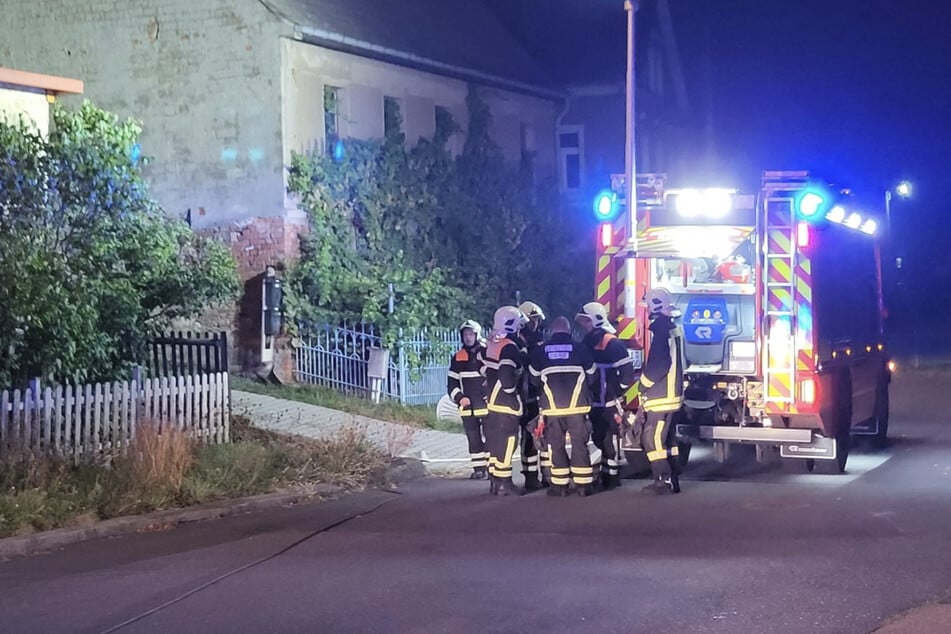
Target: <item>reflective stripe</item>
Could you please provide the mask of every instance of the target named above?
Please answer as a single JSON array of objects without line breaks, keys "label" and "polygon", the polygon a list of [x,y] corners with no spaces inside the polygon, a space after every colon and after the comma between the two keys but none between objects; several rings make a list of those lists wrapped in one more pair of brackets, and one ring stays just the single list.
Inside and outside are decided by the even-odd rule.
[{"label": "reflective stripe", "polygon": [[667,457],[667,451],[663,449],[647,452],[647,457],[650,462],[653,462],[666,459]]},{"label": "reflective stripe", "polygon": [[537,454],[532,456],[522,456],[521,460],[523,464],[534,464],[538,462],[539,458]]},{"label": "reflective stripe", "polygon": [[460,373],[449,370],[447,374],[451,378],[459,379],[460,377]]},{"label": "reflective stripe", "polygon": [[462,394],[462,390],[458,387],[454,387],[452,391],[449,394],[450,398],[452,398],[455,402],[455,398],[457,394]]},{"label": "reflective stripe", "polygon": [[653,386],[655,382],[649,379],[646,375],[642,374],[640,378],[640,382],[645,388],[649,388]]},{"label": "reflective stripe", "polygon": [[570,482],[570,478],[566,476],[557,476],[551,475],[551,484],[558,486],[567,486]]},{"label": "reflective stripe", "polygon": [[573,480],[575,484],[580,485],[585,485],[592,484],[594,480],[592,476],[574,476]]},{"label": "reflective stripe", "polygon": [[482,375],[480,371],[464,371],[459,373],[458,372],[458,377],[463,378],[481,378]]},{"label": "reflective stripe", "polygon": [[679,456],[679,446],[677,445],[673,445],[669,450],[669,455],[674,457]]},{"label": "reflective stripe", "polygon": [[[666,454],[663,441],[665,439],[663,434],[666,421],[662,419],[656,423],[653,441],[655,450],[659,450],[663,449]],[[649,458],[650,453],[648,455]]]},{"label": "reflective stripe", "polygon": [[591,474],[595,471],[593,466],[571,466],[570,468],[573,473],[582,474]]},{"label": "reflective stripe", "polygon": [[567,467],[561,468],[553,467],[551,471],[553,476],[561,476],[570,475],[571,469]]}]

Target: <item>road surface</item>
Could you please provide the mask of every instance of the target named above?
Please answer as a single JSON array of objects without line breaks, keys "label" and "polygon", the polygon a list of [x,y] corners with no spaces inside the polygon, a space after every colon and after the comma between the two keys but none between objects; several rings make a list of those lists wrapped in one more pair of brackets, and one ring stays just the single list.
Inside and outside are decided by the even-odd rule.
[{"label": "road surface", "polygon": [[[620,490],[587,498],[552,499],[538,493],[516,499],[487,496],[485,483],[429,478],[406,485],[397,493],[376,491],[327,502],[183,526],[174,530],[78,544],[59,552],[0,563],[0,615],[2,632],[334,632],[809,632],[862,633],[874,630],[892,616],[925,601],[944,600],[951,587],[951,376],[899,377],[893,387],[893,443],[885,452],[855,451],[844,476],[794,475],[754,465],[718,466],[702,451],[694,452],[681,496],[648,499],[638,493],[642,482],[629,479]],[[936,631],[951,631],[951,623],[933,624]]]}]

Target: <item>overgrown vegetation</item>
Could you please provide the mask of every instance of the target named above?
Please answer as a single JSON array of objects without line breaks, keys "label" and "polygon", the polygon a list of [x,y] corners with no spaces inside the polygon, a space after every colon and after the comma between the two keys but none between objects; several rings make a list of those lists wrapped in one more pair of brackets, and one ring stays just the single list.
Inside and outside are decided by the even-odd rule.
[{"label": "overgrown vegetation", "polygon": [[[398,328],[456,325],[464,318],[490,316],[498,305],[514,303],[516,289],[554,314],[570,312],[589,299],[593,256],[587,217],[574,217],[563,207],[549,182],[538,186],[532,180],[531,157],[526,155],[519,165],[507,164],[491,133],[491,115],[474,89],[468,98],[469,118],[463,152],[454,158],[448,144],[460,130],[447,111],[438,109],[434,139],[404,139],[397,104],[388,102],[385,113],[387,137],[380,141],[346,141],[343,158],[320,153],[294,156],[288,186],[311,216],[312,229],[303,244],[301,261],[289,272],[287,302],[291,319],[336,322],[342,319],[360,319],[382,326],[385,343],[392,343]],[[388,311],[391,284],[394,312]]]},{"label": "overgrown vegetation", "polygon": [[0,122],[0,373],[0,386],[19,386],[35,376],[54,382],[67,378],[82,382],[123,377],[130,362],[140,358],[147,336],[165,327],[171,319],[195,314],[212,304],[234,299],[238,289],[234,259],[223,246],[194,234],[185,223],[166,214],[150,196],[142,174],[143,162],[137,142],[141,127],[133,120],[122,122],[114,115],[86,103],[76,112],[53,106],[51,129],[47,138],[25,121],[13,124]]},{"label": "overgrown vegetation", "polygon": [[239,377],[231,377],[231,387],[234,389],[321,406],[379,420],[450,432],[462,432],[461,425],[437,419],[434,406],[430,405],[422,406],[404,405],[391,401],[383,401],[378,404],[364,398],[344,394],[329,388],[311,385],[269,385]]},{"label": "overgrown vegetation", "polygon": [[233,443],[220,445],[195,445],[182,433],[166,428],[160,435],[154,427],[142,426],[127,457],[116,459],[109,468],[87,465],[76,467],[60,459],[28,459],[0,463],[0,537],[89,523],[96,520],[267,492],[298,485],[331,483],[350,488],[366,485],[380,476],[388,459],[370,444],[357,427],[332,439],[318,440],[287,436],[253,428],[242,418],[236,416],[232,426]]}]

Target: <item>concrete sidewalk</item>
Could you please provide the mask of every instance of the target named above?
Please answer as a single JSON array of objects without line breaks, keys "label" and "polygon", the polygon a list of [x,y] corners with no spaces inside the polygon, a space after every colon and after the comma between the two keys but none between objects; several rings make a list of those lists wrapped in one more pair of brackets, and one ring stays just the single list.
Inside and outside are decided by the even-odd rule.
[{"label": "concrete sidewalk", "polygon": [[235,415],[246,415],[255,426],[265,429],[314,438],[332,437],[350,426],[361,430],[372,443],[388,454],[397,457],[410,457],[420,459],[431,472],[441,475],[460,474],[470,471],[468,450],[465,434],[417,428],[378,420],[310,404],[236,390],[232,390],[232,410]]}]

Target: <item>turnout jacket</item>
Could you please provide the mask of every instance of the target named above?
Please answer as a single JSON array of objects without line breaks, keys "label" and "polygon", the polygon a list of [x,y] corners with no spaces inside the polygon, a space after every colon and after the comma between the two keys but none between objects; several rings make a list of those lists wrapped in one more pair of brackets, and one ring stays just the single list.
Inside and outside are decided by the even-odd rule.
[{"label": "turnout jacket", "polygon": [[607,332],[597,327],[585,337],[584,342],[591,351],[598,370],[598,384],[594,391],[592,405],[603,408],[612,407],[619,403],[623,405],[623,396],[627,389],[633,385],[636,379],[632,360],[628,354],[626,346],[613,334]]},{"label": "turnout jacket", "polygon": [[485,348],[480,342],[471,347],[462,346],[452,357],[448,371],[447,392],[451,399],[458,405],[464,396],[470,400],[470,408],[459,407],[460,414],[464,416],[483,417],[489,413],[486,404],[485,385],[483,371]]},{"label": "turnout jacket", "polygon": [[532,382],[538,389],[540,398],[540,413],[549,416],[564,416],[588,413],[591,408],[590,384],[597,371],[591,352],[586,346],[573,342],[569,333],[554,333],[548,343],[537,347],[531,351],[529,369]]},{"label": "turnout jacket", "polygon": [[507,336],[497,341],[490,341],[487,346],[484,360],[487,400],[487,409],[491,412],[495,412],[519,416],[523,414],[522,401],[518,389],[521,376],[525,366],[524,356],[517,341]]},{"label": "turnout jacket", "polygon": [[663,315],[656,318],[650,325],[651,343],[647,359],[644,365],[640,379],[640,394],[643,410],[653,412],[668,412],[680,410],[683,399],[682,330],[672,322],[672,318]]},{"label": "turnout jacket", "polygon": [[[524,353],[529,361],[534,350],[544,343],[544,334],[539,330],[534,331],[523,329],[520,333],[520,337]],[[538,387],[530,380],[530,376],[527,371],[523,376],[520,387],[523,403],[534,403],[538,401]]]}]

